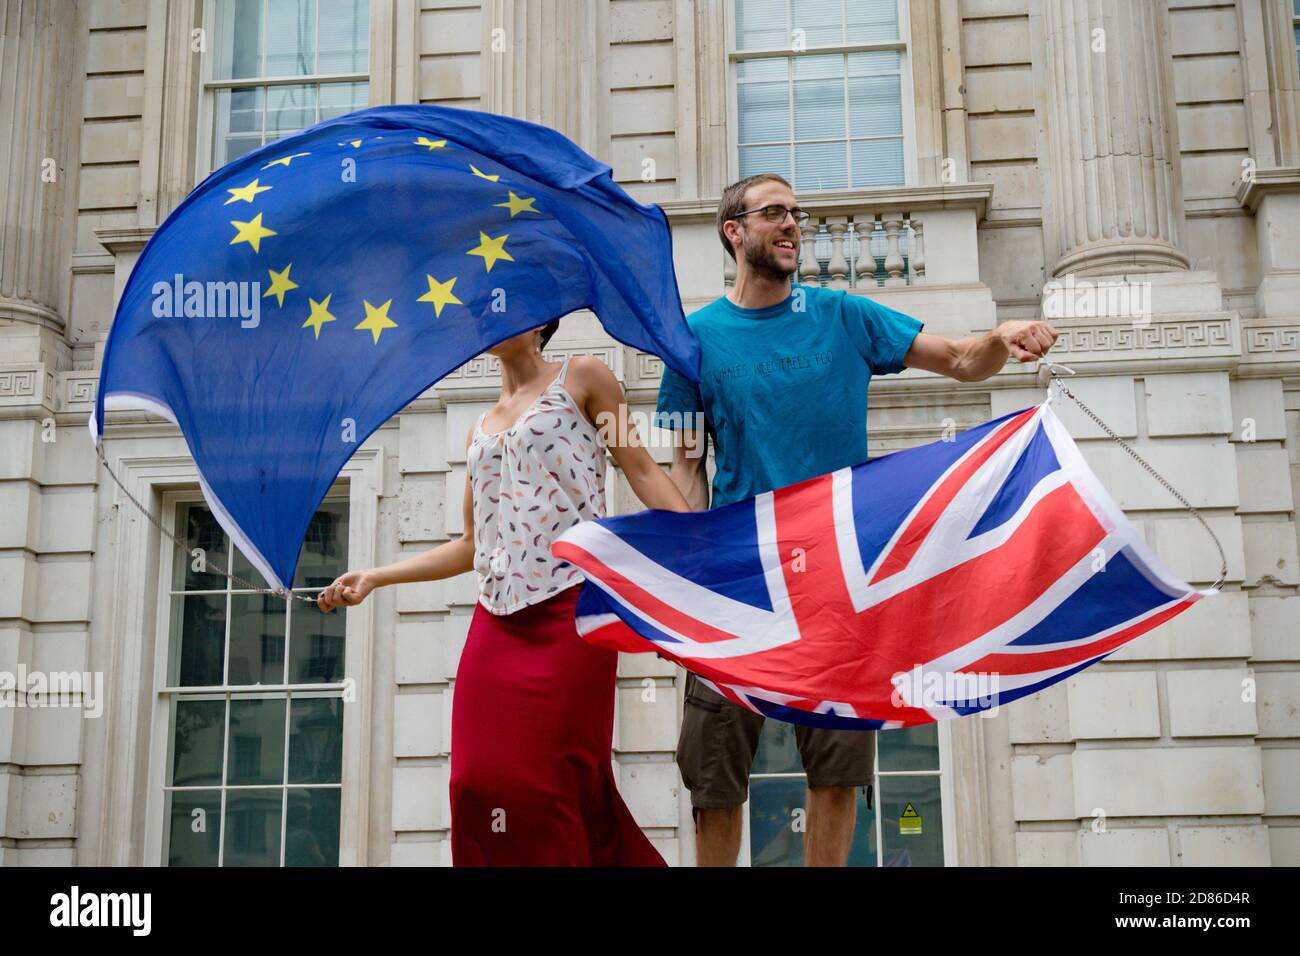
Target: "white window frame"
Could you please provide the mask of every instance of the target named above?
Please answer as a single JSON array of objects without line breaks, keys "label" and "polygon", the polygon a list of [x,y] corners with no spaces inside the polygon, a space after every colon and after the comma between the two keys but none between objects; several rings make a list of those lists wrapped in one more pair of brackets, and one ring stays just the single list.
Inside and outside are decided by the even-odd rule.
[{"label": "white window frame", "polygon": [[[956,853],[954,801],[955,797],[949,769],[952,765],[951,746],[951,719],[937,721],[939,760],[939,771],[879,771],[879,736],[874,760],[872,800],[877,852],[877,867],[883,867],[883,829],[880,794],[880,780],[884,777],[925,776],[939,776],[940,786],[944,867],[957,865]],[[752,866],[752,851],[750,835],[750,802],[747,798],[742,810],[742,830],[738,866]],[[762,774],[759,779],[789,778],[806,780],[806,773],[801,772]],[[878,731],[877,734],[888,734],[894,731]]]},{"label": "white window frame", "polygon": [[[170,696],[166,693],[170,619],[170,555],[176,546],[162,537],[152,523],[134,514],[134,507],[114,484],[111,499],[122,521],[111,582],[117,597],[110,622],[115,684],[120,702],[147,696],[146,706],[117,708],[110,718],[104,759],[107,766],[101,829],[101,866],[139,865],[139,836],[134,823],[143,807],[143,865],[165,866],[163,828],[167,826],[165,785],[170,747]],[[374,601],[348,610],[345,627],[345,682],[353,691],[353,700],[344,707],[342,783],[339,866],[365,866],[368,858],[370,795],[370,737],[374,703],[368,696],[373,665]],[[169,431],[150,441],[104,438],[111,467],[137,500],[162,506],[165,521],[173,521],[176,500],[197,498],[198,474],[181,438]],[[344,491],[349,506],[348,566],[370,566],[375,563],[379,499],[383,486],[381,448],[362,446],[342,470],[330,492]],[[147,757],[143,795],[134,768]],[[120,441],[135,454],[111,454]]]},{"label": "white window frame", "polygon": [[[224,90],[279,86],[317,85],[316,114],[318,122],[320,111],[319,88],[321,84],[364,82],[368,84],[368,100],[373,99],[374,28],[377,16],[376,7],[391,0],[370,0],[368,8],[368,50],[367,71],[360,73],[318,74],[221,80],[215,77],[216,6],[222,0],[205,0],[202,15],[204,34],[210,41],[201,59],[195,166],[195,183],[201,183],[214,169],[212,155],[217,94]],[[264,28],[261,33],[262,55],[265,51],[266,32]],[[263,103],[263,128],[265,124],[266,103]],[[315,14],[319,22],[319,4]]]},{"label": "white window frame", "polygon": [[[280,684],[216,685],[194,688],[165,684],[158,692],[167,704],[167,764],[172,762],[174,743],[174,725],[170,706],[178,699],[192,700],[285,699],[285,747],[283,757],[284,775],[280,784],[250,785],[228,785],[224,778],[217,783],[193,789],[216,790],[221,794],[220,818],[218,822],[218,864],[223,866],[227,790],[264,790],[282,792],[291,789],[339,789],[342,806],[342,784],[289,784],[288,771],[291,710],[288,701],[298,696],[342,697],[347,690],[346,678],[336,683],[295,684],[287,682],[287,673]],[[169,542],[160,552],[159,571],[159,656],[166,675],[172,652],[177,648],[172,631],[175,621],[172,611],[176,563],[184,559]],[[168,533],[179,536],[176,520],[177,506],[184,503],[205,504],[200,490],[195,489],[166,491],[162,496],[161,521]],[[229,769],[229,723],[231,711],[229,705],[225,712],[222,770]],[[347,503],[346,484],[335,484],[322,501]],[[282,811],[280,821],[280,865],[285,866],[287,814]],[[164,866],[168,853],[166,812],[164,808],[163,845],[159,855]],[[296,599],[291,613],[320,613]],[[224,654],[227,662],[230,654],[230,622],[227,618]],[[227,591],[248,592],[232,582],[227,584]],[[287,644],[283,667],[287,670],[290,661]],[[293,588],[295,594],[318,589]],[[166,803],[166,780],[164,776],[164,807]],[[291,629],[293,624],[286,620],[286,628]]]},{"label": "white window frame", "polygon": [[[909,0],[896,0],[899,13],[899,40],[861,42],[812,47],[807,50],[772,49],[737,51],[736,46],[735,21],[735,0],[725,2],[727,66],[727,115],[731,120],[728,124],[728,182],[740,180],[739,158],[738,61],[771,57],[799,57],[896,50],[900,53],[900,75],[904,180],[902,184],[880,187],[846,187],[856,192],[874,189],[898,189],[914,186],[919,181],[916,152],[915,94],[911,50],[912,45]],[[798,195],[816,195],[821,192],[839,192],[843,189],[795,189]],[[846,139],[852,139],[846,129]]]}]

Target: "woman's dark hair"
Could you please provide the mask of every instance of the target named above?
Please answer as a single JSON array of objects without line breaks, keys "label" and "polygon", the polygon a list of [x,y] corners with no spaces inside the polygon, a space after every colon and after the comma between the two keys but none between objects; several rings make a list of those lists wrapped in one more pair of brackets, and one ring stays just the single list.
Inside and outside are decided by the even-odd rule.
[{"label": "woman's dark hair", "polygon": [[558,329],[559,325],[559,319],[549,323],[542,329],[541,336],[541,342],[540,349],[544,350],[548,342]]}]

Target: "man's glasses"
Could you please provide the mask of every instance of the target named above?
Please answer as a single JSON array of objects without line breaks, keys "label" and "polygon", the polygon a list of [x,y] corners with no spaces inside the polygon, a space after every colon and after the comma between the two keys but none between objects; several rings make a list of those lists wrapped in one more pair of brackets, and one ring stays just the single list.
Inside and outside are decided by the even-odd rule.
[{"label": "man's glasses", "polygon": [[732,218],[737,219],[753,213],[763,213],[768,222],[777,223],[783,223],[787,214],[792,215],[796,224],[801,227],[808,221],[809,213],[797,207],[792,209],[779,204],[770,204],[765,206],[739,212]]}]

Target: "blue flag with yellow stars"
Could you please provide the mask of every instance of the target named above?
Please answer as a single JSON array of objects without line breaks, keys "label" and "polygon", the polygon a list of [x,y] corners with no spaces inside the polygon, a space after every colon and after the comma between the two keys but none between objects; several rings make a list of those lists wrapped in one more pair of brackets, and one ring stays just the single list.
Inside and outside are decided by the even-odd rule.
[{"label": "blue flag with yellow stars", "polygon": [[692,381],[698,381],[699,349],[685,322],[673,265],[669,225],[662,208],[639,204],[613,181],[610,169],[553,129],[497,114],[429,105],[381,106],[342,116],[262,147],[214,172],[179,205],[148,241],[123,291],[105,350],[90,433],[99,443],[106,408],[140,408],[173,420],[188,442],[208,504],[222,526],[273,588],[289,587],[309,522],[335,477],[367,436],[433,383],[500,341],[582,309],[592,309],[613,339],[655,354]]}]

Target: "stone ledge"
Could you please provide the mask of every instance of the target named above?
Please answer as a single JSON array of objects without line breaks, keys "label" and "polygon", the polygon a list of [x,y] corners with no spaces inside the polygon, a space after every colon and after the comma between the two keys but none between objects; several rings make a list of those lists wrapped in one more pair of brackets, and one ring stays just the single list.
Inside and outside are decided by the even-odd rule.
[{"label": "stone ledge", "polygon": [[1247,181],[1238,181],[1235,192],[1235,197],[1238,203],[1255,212],[1264,197],[1270,194],[1300,192],[1300,167],[1280,167],[1272,169],[1256,170],[1253,177]]},{"label": "stone ledge", "polygon": [[[852,189],[818,192],[800,200],[800,206],[813,215],[847,206],[898,209],[904,212],[920,213],[928,209],[974,209],[981,220],[985,217],[994,188],[992,183],[974,182],[973,183],[886,187],[870,189]],[[721,196],[712,196],[689,199],[669,200],[658,203],[672,224],[715,222]]]}]

